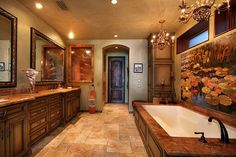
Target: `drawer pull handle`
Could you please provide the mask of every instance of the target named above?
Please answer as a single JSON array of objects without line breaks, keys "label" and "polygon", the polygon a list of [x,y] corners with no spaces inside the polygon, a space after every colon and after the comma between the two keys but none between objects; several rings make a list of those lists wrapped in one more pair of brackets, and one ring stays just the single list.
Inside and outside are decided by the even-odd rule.
[{"label": "drawer pull handle", "polygon": [[0,118],[4,118],[6,116],[7,112],[7,111],[3,112],[0,112]]}]

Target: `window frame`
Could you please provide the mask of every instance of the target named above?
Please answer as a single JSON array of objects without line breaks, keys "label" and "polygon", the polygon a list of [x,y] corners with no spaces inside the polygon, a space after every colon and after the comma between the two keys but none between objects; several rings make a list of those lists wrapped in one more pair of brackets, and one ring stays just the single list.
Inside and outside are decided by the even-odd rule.
[{"label": "window frame", "polygon": [[[177,47],[176,54],[179,54],[187,50],[195,47],[199,45],[208,41],[209,41],[209,37],[210,33],[209,28],[210,30],[209,25],[209,21],[203,21],[205,22],[200,22],[195,25],[188,30],[180,36],[177,39]],[[189,41],[193,38],[206,31],[207,31],[208,31],[208,39],[195,45],[191,47],[189,47]]]},{"label": "window frame", "polygon": [[[224,14],[225,12],[226,19],[223,17],[218,16],[218,18],[217,20],[218,10],[215,10],[214,15],[214,37],[217,37],[232,30],[236,28],[236,0],[235,2],[231,1],[230,4],[230,10],[223,11]],[[219,27],[222,26],[216,23],[220,23],[218,22],[224,22],[224,23],[226,26],[227,27],[226,30],[222,31],[218,33],[215,31],[217,30],[216,27],[219,26]],[[215,21],[220,20],[217,22]],[[224,19],[226,21],[223,21]],[[223,18],[223,20],[221,19]]]}]

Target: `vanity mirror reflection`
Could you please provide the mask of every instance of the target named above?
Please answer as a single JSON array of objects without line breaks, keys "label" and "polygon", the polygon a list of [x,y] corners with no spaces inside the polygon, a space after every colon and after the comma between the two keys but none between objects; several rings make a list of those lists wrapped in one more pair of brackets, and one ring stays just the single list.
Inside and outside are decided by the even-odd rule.
[{"label": "vanity mirror reflection", "polygon": [[68,63],[69,70],[68,73],[68,78],[69,82],[89,83],[93,82],[93,77],[94,59],[94,45],[92,45],[86,44],[88,45],[83,45],[69,46]]},{"label": "vanity mirror reflection", "polygon": [[57,43],[42,33],[37,30],[33,28],[31,28],[31,68],[32,68],[38,71],[39,73],[38,77],[36,79],[36,84],[55,84],[62,83],[66,80],[64,79],[65,74],[64,70],[65,62],[65,48],[61,46]]},{"label": "vanity mirror reflection", "polygon": [[16,68],[17,44],[17,18],[3,9],[1,7],[0,10],[0,87],[12,87],[16,86]]}]

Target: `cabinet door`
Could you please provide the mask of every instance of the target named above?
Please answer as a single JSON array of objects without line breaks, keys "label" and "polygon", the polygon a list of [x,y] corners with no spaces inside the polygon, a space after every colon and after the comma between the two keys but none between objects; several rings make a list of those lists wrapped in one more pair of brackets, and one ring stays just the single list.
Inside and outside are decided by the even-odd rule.
[{"label": "cabinet door", "polygon": [[70,120],[70,119],[72,116],[72,101],[66,101],[65,108],[66,106],[66,121]]},{"label": "cabinet door", "polygon": [[73,102],[73,108],[72,106],[73,110],[72,108],[73,111],[72,112],[74,117],[75,115],[76,117],[78,105],[78,102],[76,98],[74,98],[72,104]]},{"label": "cabinet door", "polygon": [[1,157],[5,157],[5,126],[4,123],[5,125],[4,121],[0,121],[0,155]]},{"label": "cabinet door", "polygon": [[22,156],[26,153],[27,149],[27,129],[26,116],[24,115],[20,115],[6,121],[6,129],[7,147],[7,151],[6,153],[7,157],[18,157]]}]

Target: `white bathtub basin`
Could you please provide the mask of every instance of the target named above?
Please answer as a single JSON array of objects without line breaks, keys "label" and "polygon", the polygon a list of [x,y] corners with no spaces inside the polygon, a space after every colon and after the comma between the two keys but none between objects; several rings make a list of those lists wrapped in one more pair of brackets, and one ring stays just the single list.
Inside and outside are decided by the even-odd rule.
[{"label": "white bathtub basin", "polygon": [[[200,114],[188,109],[181,106],[177,106],[155,105],[156,106],[150,105],[143,105],[144,109],[151,115],[168,134],[173,137],[198,137],[201,135],[195,135],[194,132],[203,132],[205,133],[205,137],[212,138],[220,138],[221,134],[220,133],[220,128],[218,122],[214,120],[212,122],[208,122],[208,117]],[[236,139],[236,128],[234,128],[230,126],[224,124],[228,132],[229,138],[234,139]]]}]

